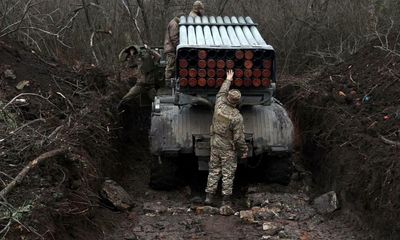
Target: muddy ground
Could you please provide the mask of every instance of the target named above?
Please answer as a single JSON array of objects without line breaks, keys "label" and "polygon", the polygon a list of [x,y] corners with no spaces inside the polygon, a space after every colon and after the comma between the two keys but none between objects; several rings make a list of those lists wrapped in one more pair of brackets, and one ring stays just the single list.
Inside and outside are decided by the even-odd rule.
[{"label": "muddy ground", "polygon": [[[374,239],[355,226],[343,211],[322,215],[316,212],[311,203],[315,194],[310,185],[312,181],[311,176],[308,172],[299,171],[294,175],[299,176],[293,180],[289,186],[261,183],[245,183],[251,172],[245,173],[239,169],[238,183],[236,187],[234,204],[235,216],[223,216],[207,209],[203,209],[201,204],[190,204],[190,187],[184,187],[171,191],[155,191],[148,187],[149,179],[149,162],[150,158],[144,138],[142,141],[133,140],[125,146],[125,155],[127,163],[127,173],[121,178],[120,183],[135,200],[135,207],[127,212],[112,211],[105,208],[98,208],[93,222],[98,226],[99,237],[106,239],[303,239]],[[250,222],[240,218],[240,211],[253,209],[255,220]],[[273,230],[263,230],[263,224],[274,226]],[[137,135],[145,136],[147,132],[143,131]]]}]

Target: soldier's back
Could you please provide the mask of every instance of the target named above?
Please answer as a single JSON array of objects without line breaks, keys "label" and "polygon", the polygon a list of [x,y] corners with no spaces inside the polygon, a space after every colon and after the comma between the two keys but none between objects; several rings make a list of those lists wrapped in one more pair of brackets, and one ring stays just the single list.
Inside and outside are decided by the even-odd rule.
[{"label": "soldier's back", "polygon": [[232,130],[237,119],[241,117],[239,111],[234,107],[224,102],[219,103],[221,104],[216,105],[213,121],[213,129],[214,137],[212,142],[212,146],[221,149],[230,150],[234,150],[233,134]]}]

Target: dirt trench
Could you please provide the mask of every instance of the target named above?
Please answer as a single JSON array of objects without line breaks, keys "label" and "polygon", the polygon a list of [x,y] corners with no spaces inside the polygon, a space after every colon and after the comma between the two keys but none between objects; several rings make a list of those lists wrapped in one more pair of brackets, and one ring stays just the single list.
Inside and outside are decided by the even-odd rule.
[{"label": "dirt trench", "polygon": [[[252,173],[239,170],[237,178],[239,189],[235,194],[234,207],[236,214],[232,216],[222,216],[213,209],[198,208],[190,203],[190,189],[186,186],[167,192],[149,189],[149,165],[151,157],[148,150],[149,108],[132,107],[129,114],[118,114],[115,108],[118,101],[127,89],[127,82],[122,83],[88,66],[77,72],[63,66],[51,67],[41,59],[18,46],[1,43],[1,70],[12,69],[17,74],[17,79],[3,78],[0,87],[2,99],[9,101],[22,91],[14,89],[18,83],[28,79],[30,84],[22,90],[45,95],[54,106],[41,99],[29,99],[28,104],[15,104],[9,113],[16,113],[17,127],[41,117],[49,120],[44,124],[31,125],[28,132],[20,132],[14,137],[23,148],[8,153],[0,163],[4,172],[13,176],[39,151],[44,151],[69,144],[83,164],[77,165],[69,159],[56,159],[35,171],[9,196],[10,203],[16,206],[25,206],[26,199],[36,199],[28,204],[34,208],[29,215],[22,218],[24,226],[15,223],[6,239],[81,239],[334,239],[396,239],[398,185],[398,150],[382,142],[379,134],[396,142],[394,131],[399,127],[396,112],[399,106],[398,89],[398,59],[389,58],[383,54],[366,48],[347,63],[332,67],[329,71],[309,78],[287,77],[281,81],[278,96],[290,111],[296,127],[296,171],[289,186],[284,186],[259,182],[243,184]],[[135,206],[128,211],[117,211],[99,198],[100,184],[109,177],[123,186],[134,200]],[[311,201],[319,195],[333,190],[338,194],[340,209],[328,214],[318,214]],[[56,138],[43,148],[43,137],[32,130],[40,132],[49,137],[56,130]],[[16,142],[12,137],[2,143],[2,149],[14,149]],[[250,210],[254,219],[241,220],[240,211]],[[125,129],[115,122],[123,120]],[[374,235],[377,229],[385,235]],[[363,100],[365,95],[371,96],[370,100]],[[63,130],[57,133],[58,126],[63,126]],[[375,79],[384,79],[376,84]],[[34,138],[25,138],[31,133]],[[363,71],[368,65],[368,72]]]},{"label": "dirt trench", "polygon": [[[116,179],[133,198],[135,204],[133,208],[125,212],[116,211],[102,207],[96,209],[94,218],[92,220],[96,230],[93,236],[98,239],[303,239],[374,239],[355,226],[351,220],[344,212],[338,211],[328,214],[319,214],[312,206],[312,200],[316,195],[312,185],[312,176],[306,170],[298,168],[289,186],[256,182],[249,183],[245,180],[250,177],[253,172],[247,172],[240,168],[236,177],[237,183],[234,193],[234,209],[236,213],[231,216],[223,216],[211,209],[204,209],[201,204],[190,204],[191,192],[190,187],[184,186],[172,191],[154,191],[149,186],[150,171],[149,167],[151,158],[148,148],[148,140],[147,133],[149,128],[148,119],[149,109],[139,109],[135,107],[131,114],[125,115],[124,120],[128,122],[136,122],[135,127],[128,126],[122,133],[123,143],[120,147],[121,155],[121,162],[124,167]],[[241,219],[240,212],[248,210],[255,219]]]}]

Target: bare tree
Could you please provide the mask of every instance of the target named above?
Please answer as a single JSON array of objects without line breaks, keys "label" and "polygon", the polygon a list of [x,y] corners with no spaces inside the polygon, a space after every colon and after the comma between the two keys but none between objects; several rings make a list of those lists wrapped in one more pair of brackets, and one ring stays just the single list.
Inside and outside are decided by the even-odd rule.
[{"label": "bare tree", "polygon": [[[135,43],[137,44],[162,45],[167,22],[179,11],[190,12],[193,1],[173,0],[154,1],[134,0],[109,1],[105,0],[73,0],[69,1],[49,0],[3,0],[0,4],[0,37],[12,36],[23,41],[40,53],[52,56],[66,62],[83,61],[91,61],[110,67],[116,60],[117,52],[127,44]],[[355,52],[368,38],[376,38],[376,31],[383,33],[391,26],[391,18],[393,22],[392,32],[397,32],[400,24],[400,2],[395,0],[369,0],[351,1],[329,0],[301,0],[297,1],[283,0],[241,0],[237,1],[221,0],[204,0],[207,15],[249,15],[259,24],[259,28],[264,37],[278,52],[280,70],[286,72],[302,72],[309,66],[322,63],[333,64],[342,60],[344,55]]]}]

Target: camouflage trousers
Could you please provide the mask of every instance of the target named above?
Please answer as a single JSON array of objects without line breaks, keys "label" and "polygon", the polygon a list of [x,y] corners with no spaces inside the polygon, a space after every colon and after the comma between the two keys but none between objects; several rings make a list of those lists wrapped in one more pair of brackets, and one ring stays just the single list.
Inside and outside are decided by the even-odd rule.
[{"label": "camouflage trousers", "polygon": [[222,195],[232,195],[233,183],[237,167],[237,163],[236,156],[235,152],[231,150],[223,150],[211,147],[211,154],[209,164],[209,172],[206,191],[208,193],[216,193],[218,183],[222,175]]},{"label": "camouflage trousers", "polygon": [[169,83],[170,79],[174,77],[175,75],[175,65],[176,55],[173,53],[167,53],[166,56],[166,60],[165,75],[165,79],[167,82],[167,86],[171,85]]}]

